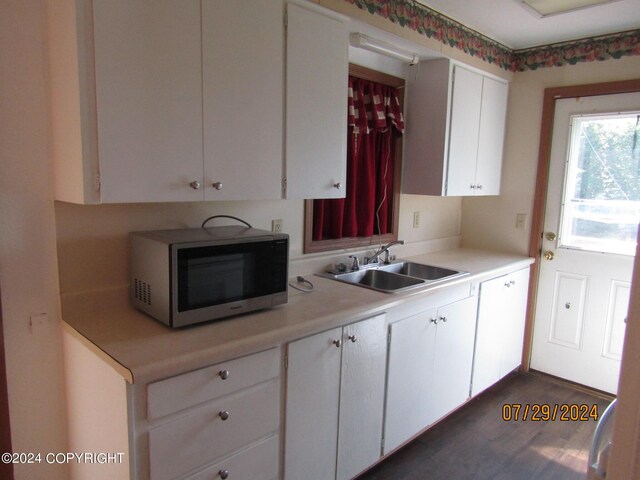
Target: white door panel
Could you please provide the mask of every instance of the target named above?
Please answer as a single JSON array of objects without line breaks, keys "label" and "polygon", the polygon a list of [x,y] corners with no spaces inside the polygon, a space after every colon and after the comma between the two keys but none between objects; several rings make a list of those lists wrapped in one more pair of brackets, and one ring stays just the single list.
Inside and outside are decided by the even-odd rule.
[{"label": "white door panel", "polygon": [[[596,162],[602,165],[602,172],[597,179],[626,196],[626,192],[611,172],[607,158],[577,126],[582,122],[600,118],[601,114],[624,112],[640,112],[640,93],[556,100],[548,190],[545,215],[543,245],[532,349],[531,368],[612,393],[616,393],[624,332],[624,323],[628,302],[628,287],[632,274],[633,256],[606,252],[621,251],[613,240],[611,248],[598,238],[610,223],[625,222],[629,224],[628,209],[624,201],[620,203],[626,217],[616,216],[596,210],[604,203],[616,204],[615,195],[609,193],[591,198],[583,193],[587,180],[585,164],[572,163],[571,159],[577,149],[591,149]],[[590,225],[592,232],[585,233],[585,227],[578,226],[581,221],[583,225]],[[578,131],[582,136],[577,138],[572,143],[572,137]]]}]

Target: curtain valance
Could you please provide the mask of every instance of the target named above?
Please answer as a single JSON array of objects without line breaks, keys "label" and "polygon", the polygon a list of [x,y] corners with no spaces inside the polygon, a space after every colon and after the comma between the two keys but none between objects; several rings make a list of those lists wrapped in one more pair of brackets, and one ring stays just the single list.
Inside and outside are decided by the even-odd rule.
[{"label": "curtain valance", "polygon": [[396,89],[392,87],[355,77],[350,76],[348,82],[348,126],[353,128],[353,134],[368,134],[374,131],[384,131],[392,126],[400,133],[404,133],[404,121]]}]

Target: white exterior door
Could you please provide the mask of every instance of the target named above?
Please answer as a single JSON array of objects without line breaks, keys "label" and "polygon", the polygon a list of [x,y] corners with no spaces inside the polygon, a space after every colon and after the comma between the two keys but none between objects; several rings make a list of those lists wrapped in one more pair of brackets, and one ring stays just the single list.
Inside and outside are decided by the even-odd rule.
[{"label": "white exterior door", "polygon": [[612,393],[616,393],[625,327],[638,217],[640,211],[639,180],[640,143],[636,142],[640,134],[637,122],[640,114],[640,94],[621,94],[557,100],[556,104],[541,264],[532,351],[531,368]]}]

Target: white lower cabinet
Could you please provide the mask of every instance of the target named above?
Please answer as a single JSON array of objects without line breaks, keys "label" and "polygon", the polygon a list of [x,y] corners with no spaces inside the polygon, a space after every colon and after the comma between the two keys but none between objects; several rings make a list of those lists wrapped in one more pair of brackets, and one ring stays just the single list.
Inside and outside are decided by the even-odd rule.
[{"label": "white lower cabinet", "polygon": [[[149,477],[156,480],[170,480],[192,474],[194,478],[220,478],[273,480],[278,474],[278,451],[280,420],[280,361],[279,348],[266,351],[150,384],[148,388],[148,417],[154,419],[149,426]],[[154,415],[164,415],[155,420]]]},{"label": "white lower cabinet", "polygon": [[194,480],[232,479],[237,480],[346,480],[350,480],[520,365],[528,288],[529,268],[482,282],[479,289],[475,282],[461,283],[394,303],[385,313],[288,343],[286,347],[286,388],[281,383],[283,368],[280,346],[151,382],[135,382],[99,356],[68,327],[64,333],[64,362],[69,421],[69,446],[74,450],[122,452],[126,461],[116,465],[79,464],[71,466],[73,479],[131,478],[161,480],[185,479]]},{"label": "white lower cabinet", "polygon": [[482,283],[480,287],[480,295],[472,387],[472,395],[476,395],[492,385],[509,373],[521,365],[523,341],[527,302],[529,275],[529,267]]},{"label": "white lower cabinet", "polygon": [[390,334],[386,407],[383,454],[389,453],[436,421],[462,404],[469,398],[472,368],[477,302],[477,296],[470,297],[436,308],[426,309],[419,313],[391,324]]},{"label": "white lower cabinet", "polygon": [[333,479],[350,479],[380,459],[381,453],[387,338],[385,315],[379,315],[372,318],[321,333],[290,343],[287,348],[287,386],[285,436],[285,457],[284,474],[286,480],[312,479],[316,480]]}]

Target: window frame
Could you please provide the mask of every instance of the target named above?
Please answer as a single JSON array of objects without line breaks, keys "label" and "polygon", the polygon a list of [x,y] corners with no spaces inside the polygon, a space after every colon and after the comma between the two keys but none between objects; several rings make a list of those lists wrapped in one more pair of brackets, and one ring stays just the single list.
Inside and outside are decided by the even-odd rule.
[{"label": "window frame", "polygon": [[[394,162],[394,177],[392,198],[392,229],[390,233],[368,237],[353,237],[337,239],[313,240],[313,199],[305,199],[304,214],[304,232],[303,253],[314,253],[384,244],[398,239],[399,211],[404,135],[395,143]],[[405,80],[401,78],[354,64],[349,64],[349,75],[393,87],[398,89],[398,98],[404,116],[404,94]]]}]

